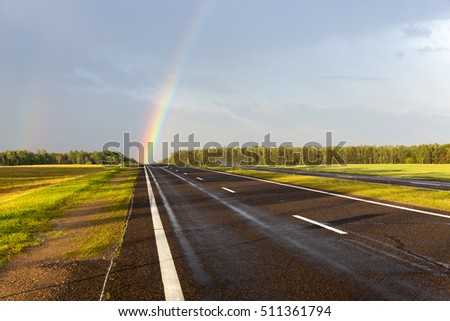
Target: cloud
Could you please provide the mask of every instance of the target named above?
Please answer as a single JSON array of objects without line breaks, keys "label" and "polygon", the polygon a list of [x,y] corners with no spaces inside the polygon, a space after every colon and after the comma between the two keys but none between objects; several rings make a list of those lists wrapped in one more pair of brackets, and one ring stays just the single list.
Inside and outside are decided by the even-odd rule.
[{"label": "cloud", "polygon": [[[369,75],[365,76],[345,75],[327,75],[318,77],[320,79],[332,80],[341,81],[349,81],[364,82],[385,81],[390,79],[390,77]],[[317,77],[313,77],[311,78],[315,78]]]},{"label": "cloud", "polygon": [[[104,93],[98,93],[92,92],[81,95],[77,95],[60,93],[57,97],[53,97],[51,104],[47,106],[49,116],[45,121],[45,130],[39,140],[41,145],[50,150],[57,150],[64,151],[69,148],[84,148],[92,150],[100,150],[105,142],[113,140],[120,140],[125,131],[131,133],[133,139],[139,139],[141,129],[144,124],[144,120],[142,116],[146,114],[148,107],[146,101],[141,101],[120,92]],[[36,149],[40,146],[32,146]]]},{"label": "cloud", "polygon": [[432,35],[433,31],[429,28],[424,26],[406,26],[401,30],[404,35],[411,38],[422,38],[429,39]]},{"label": "cloud", "polygon": [[405,55],[405,52],[401,52],[403,51],[399,52],[395,52],[394,54],[394,57],[398,59],[399,60],[403,59]]},{"label": "cloud", "polygon": [[212,75],[197,75],[195,76],[191,76],[187,78],[184,82],[186,87],[190,89],[203,91],[212,94],[227,95],[231,95],[236,92],[229,86],[220,78],[216,76]]},{"label": "cloud", "polygon": [[106,58],[98,58],[91,53],[66,42],[55,42],[51,39],[38,33],[11,25],[7,25],[3,28],[0,19],[0,71],[0,83],[1,89],[26,92],[37,86],[50,88],[54,91],[63,89],[71,92],[120,90],[137,92],[148,91],[156,85],[156,78],[153,73],[142,68],[137,68],[132,65],[127,68],[120,67]]},{"label": "cloud", "polygon": [[[47,136],[33,134],[47,149],[53,139],[70,139],[66,145],[75,147],[100,141],[130,128],[138,131],[148,126],[146,116],[152,99],[157,101],[156,88],[165,85],[164,79],[177,57],[182,58],[182,76],[173,101],[172,123],[167,130],[194,130],[208,138],[211,132],[217,138],[260,139],[269,131],[289,139],[294,135],[321,135],[329,128],[366,142],[384,142],[411,135],[411,141],[421,141],[412,127],[423,118],[405,115],[409,111],[426,116],[432,110],[448,114],[447,89],[441,74],[449,71],[441,66],[448,64],[447,45],[450,33],[449,6],[443,6],[444,0],[354,1],[308,1],[286,0],[282,5],[275,1],[216,1],[198,30],[190,30],[202,1],[138,1],[134,3],[80,0],[0,1],[0,136],[14,138],[19,118],[26,114],[30,103],[48,110]],[[436,141],[447,136],[444,129],[450,118],[429,117],[429,126],[421,122],[424,132],[435,132]]]},{"label": "cloud", "polygon": [[437,47],[425,46],[420,48],[419,48],[415,50],[415,52],[422,55],[432,53],[446,52],[450,50],[447,48],[441,47]]},{"label": "cloud", "polygon": [[72,71],[64,76],[64,84],[73,90],[98,90],[102,91],[121,90],[131,90],[139,92],[139,91],[148,90],[156,85],[156,79],[147,71],[140,69],[134,69],[127,71],[120,68],[103,58],[101,59],[90,59],[88,58],[83,61],[78,62],[72,66]]},{"label": "cloud", "polygon": [[[266,113],[263,109],[269,107],[269,102],[255,102],[250,104],[232,106],[226,110],[180,110],[173,114],[165,130],[166,134],[165,139],[171,140],[175,133],[181,133],[181,137],[186,137],[191,133],[195,133],[195,137],[203,144],[212,140],[216,140],[225,145],[235,140],[242,142],[254,140],[260,142],[267,133],[271,133],[272,139],[278,142],[292,142],[297,146],[301,146],[307,142],[313,140],[325,143],[325,133],[329,131],[333,132],[333,138],[336,142],[340,140],[347,140],[349,145],[371,144],[382,145],[409,145],[425,143],[447,143],[446,136],[447,125],[450,121],[450,115],[424,114],[417,112],[405,112],[385,111],[366,108],[339,108],[325,109],[306,104],[294,103],[284,104],[273,102],[274,114]],[[258,125],[251,127],[249,120]],[[278,109],[278,105],[283,105],[283,109]],[[261,106],[262,110],[258,110],[256,106]]]}]

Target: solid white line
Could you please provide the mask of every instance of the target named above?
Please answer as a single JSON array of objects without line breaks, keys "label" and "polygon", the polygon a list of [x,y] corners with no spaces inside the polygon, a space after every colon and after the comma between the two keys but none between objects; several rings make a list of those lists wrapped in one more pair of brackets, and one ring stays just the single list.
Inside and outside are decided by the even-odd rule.
[{"label": "solid white line", "polygon": [[[205,271],[203,266],[200,262],[196,251],[192,248],[191,244],[185,236],[179,223],[176,215],[173,211],[161,187],[155,177],[155,176],[151,170],[150,173],[154,181],[157,190],[167,213],[171,222],[172,226],[175,231],[180,231],[176,233],[179,240],[180,240],[180,244],[187,259],[189,265],[193,271],[196,271],[196,279],[201,282],[209,282],[210,278],[208,274]],[[165,169],[164,170],[173,175],[177,175]]]},{"label": "solid white line", "polygon": [[297,215],[293,215],[293,217],[319,226],[332,231],[339,234],[344,235],[348,234],[347,232],[331,227],[327,225],[310,219]]},{"label": "solid white line", "polygon": [[197,180],[201,181],[205,180],[204,179],[200,177],[196,177]]},{"label": "solid white line", "polygon": [[158,255],[160,266],[166,301],[184,301],[184,298],[178,276],[170,249],[160,216],[149,178],[147,171],[151,174],[153,179],[156,180],[149,168],[145,166],[145,173],[148,190],[148,198],[149,196],[151,214],[153,222]]},{"label": "solid white line", "polygon": [[236,193],[236,191],[230,189],[225,187],[221,187],[222,189],[231,193]]},{"label": "solid white line", "polygon": [[449,215],[442,214],[421,210],[400,206],[364,199],[325,191],[299,186],[284,183],[273,181],[263,179],[259,178],[223,172],[202,168],[197,168],[200,170],[208,171],[216,173],[221,174],[242,178],[273,184],[288,187],[328,195],[348,199],[377,205],[399,209],[412,212],[434,216],[439,217],[450,219]]}]

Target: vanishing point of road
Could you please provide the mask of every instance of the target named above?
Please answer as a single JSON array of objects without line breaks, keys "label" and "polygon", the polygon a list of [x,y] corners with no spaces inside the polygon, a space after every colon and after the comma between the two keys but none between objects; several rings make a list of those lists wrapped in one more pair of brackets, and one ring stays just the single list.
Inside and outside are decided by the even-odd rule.
[{"label": "vanishing point of road", "polygon": [[114,263],[106,280],[104,291],[111,300],[445,300],[450,299],[450,213],[433,210],[406,207],[330,193],[318,190],[196,168],[185,168],[173,166],[146,166],[141,169],[137,181],[131,210],[120,254]]}]

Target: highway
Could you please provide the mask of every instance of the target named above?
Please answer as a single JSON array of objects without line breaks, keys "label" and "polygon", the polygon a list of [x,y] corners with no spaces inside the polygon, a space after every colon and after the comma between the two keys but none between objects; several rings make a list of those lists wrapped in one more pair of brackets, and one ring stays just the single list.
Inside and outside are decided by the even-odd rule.
[{"label": "highway", "polygon": [[406,178],[387,176],[368,175],[333,172],[325,172],[312,170],[312,171],[299,170],[284,168],[258,167],[249,166],[243,166],[242,169],[247,169],[282,173],[300,175],[324,177],[335,178],[380,184],[402,186],[412,187],[424,189],[450,191],[450,181],[415,178]]},{"label": "highway", "polygon": [[172,166],[149,166],[142,169],[136,185],[133,205],[120,253],[105,284],[105,290],[110,300],[436,300],[450,300],[450,213],[420,209],[411,209],[304,188],[195,168],[187,168]]}]

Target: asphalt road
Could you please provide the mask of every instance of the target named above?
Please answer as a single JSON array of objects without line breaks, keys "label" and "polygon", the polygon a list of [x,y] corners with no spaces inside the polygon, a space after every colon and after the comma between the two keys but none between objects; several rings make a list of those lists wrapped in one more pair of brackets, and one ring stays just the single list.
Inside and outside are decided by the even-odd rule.
[{"label": "asphalt road", "polygon": [[360,174],[354,174],[334,172],[308,171],[283,168],[270,168],[246,166],[243,169],[248,169],[264,171],[284,173],[290,174],[336,178],[357,181],[381,184],[415,187],[416,188],[439,190],[450,191],[450,181],[413,178],[403,178],[387,176],[366,175]]},{"label": "asphalt road", "polygon": [[[166,299],[205,300],[450,300],[450,213],[408,210],[385,204],[377,204],[316,191],[194,168],[151,166],[146,174],[142,168],[136,187],[133,208],[120,254],[106,283],[105,293],[110,300],[162,300]],[[150,193],[146,182],[151,182]],[[166,239],[169,251],[164,247]]]}]

